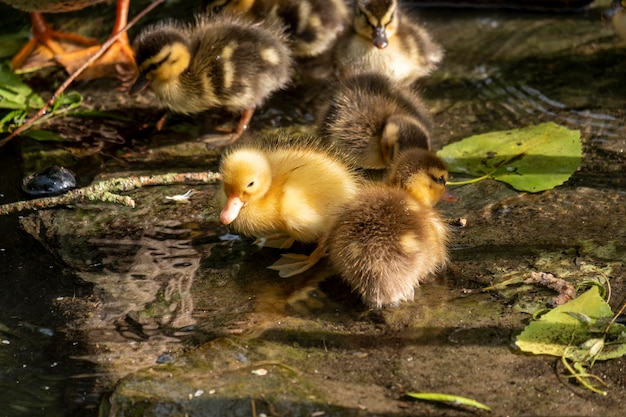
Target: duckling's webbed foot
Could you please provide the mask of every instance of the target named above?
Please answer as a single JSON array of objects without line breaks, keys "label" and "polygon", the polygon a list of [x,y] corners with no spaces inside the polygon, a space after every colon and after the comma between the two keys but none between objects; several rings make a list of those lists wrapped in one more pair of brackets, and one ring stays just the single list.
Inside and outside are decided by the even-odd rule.
[{"label": "duckling's webbed foot", "polygon": [[64,53],[69,48],[71,44],[90,46],[98,44],[97,40],[70,33],[55,31],[49,26],[41,13],[37,12],[30,13],[32,25],[32,37],[12,59],[12,67],[14,71],[23,72],[53,64],[55,56]]},{"label": "duckling's webbed foot", "polygon": [[267,268],[279,271],[279,276],[284,278],[293,276],[304,272],[314,266],[325,254],[324,250],[320,245],[309,255],[296,254],[290,253],[281,255],[280,259]]},{"label": "duckling's webbed foot", "polygon": [[223,147],[228,146],[236,142],[239,138],[248,128],[251,119],[255,111],[255,107],[251,107],[243,110],[237,126],[233,132],[229,134],[209,134],[201,136],[199,140],[207,144],[207,147]]},{"label": "duckling's webbed foot", "polygon": [[207,148],[216,148],[225,147],[230,145],[236,141],[239,137],[232,134],[206,134],[199,137],[198,140],[206,144]]}]

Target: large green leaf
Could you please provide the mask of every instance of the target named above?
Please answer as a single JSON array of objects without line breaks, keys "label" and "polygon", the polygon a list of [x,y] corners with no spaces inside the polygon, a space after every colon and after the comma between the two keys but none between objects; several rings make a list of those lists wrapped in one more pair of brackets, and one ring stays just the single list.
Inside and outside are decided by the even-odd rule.
[{"label": "large green leaf", "polygon": [[[626,354],[626,326],[611,322],[613,315],[610,306],[601,298],[597,285],[573,300],[557,307],[542,316],[538,320],[531,322],[517,338],[516,345],[523,351],[535,354],[543,354],[563,357],[580,362],[590,362],[594,360],[605,360],[619,357]],[[593,351],[599,347],[601,351]]]},{"label": "large green leaf", "polygon": [[542,124],[514,130],[495,132],[472,136],[446,146],[438,152],[439,156],[447,162],[450,172],[467,174],[506,182],[518,190],[523,191],[537,192],[553,188],[565,182],[577,169],[581,161],[582,151],[579,131],[571,130],[553,123]]}]

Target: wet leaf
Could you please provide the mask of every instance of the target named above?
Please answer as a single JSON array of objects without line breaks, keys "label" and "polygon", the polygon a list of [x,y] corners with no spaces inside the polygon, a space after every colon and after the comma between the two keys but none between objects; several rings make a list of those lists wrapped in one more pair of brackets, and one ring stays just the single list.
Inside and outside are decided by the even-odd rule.
[{"label": "wet leaf", "polygon": [[623,356],[626,352],[626,326],[616,323],[611,323],[613,313],[610,307],[600,296],[598,287],[594,286],[583,294],[571,301],[555,308],[529,324],[517,338],[516,345],[523,351],[535,354],[543,354],[562,357],[575,361],[607,360]]},{"label": "wet leaf", "polygon": [[484,410],[491,411],[491,408],[483,404],[471,399],[464,397],[453,395],[439,393],[417,392],[407,393],[410,397],[422,400],[453,403],[455,405],[463,405],[470,406]]},{"label": "wet leaf", "polygon": [[565,182],[577,169],[581,161],[582,151],[579,131],[571,130],[553,123],[545,123],[520,129],[487,133],[470,137],[448,145],[439,151],[438,155],[446,161],[450,172],[473,175],[484,179],[489,178],[508,183],[516,189],[522,191],[537,192],[553,188]]}]

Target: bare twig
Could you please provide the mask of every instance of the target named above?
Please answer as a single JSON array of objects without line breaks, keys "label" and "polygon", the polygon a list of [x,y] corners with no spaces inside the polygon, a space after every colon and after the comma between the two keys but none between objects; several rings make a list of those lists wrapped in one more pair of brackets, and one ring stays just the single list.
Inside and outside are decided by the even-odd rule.
[{"label": "bare twig", "polygon": [[109,48],[122,34],[126,32],[148,13],[166,0],[155,0],[144,9],[123,28],[118,32],[110,37],[107,41],[103,43],[99,50],[79,68],[72,74],[66,80],[53,94],[46,104],[33,116],[4,139],[0,140],[0,147],[4,146],[11,140],[33,125],[38,120],[45,115],[50,107],[54,104],[57,99],[69,86],[81,74],[92,64],[106,52]]},{"label": "bare twig", "polygon": [[0,215],[10,214],[26,210],[50,208],[58,206],[69,205],[87,201],[96,202],[115,203],[130,207],[135,207],[135,202],[131,197],[120,195],[115,193],[128,191],[147,186],[208,183],[222,179],[220,174],[212,172],[198,172],[196,173],[171,173],[159,175],[122,177],[102,181],[83,188],[72,190],[60,196],[48,197],[0,205]]}]

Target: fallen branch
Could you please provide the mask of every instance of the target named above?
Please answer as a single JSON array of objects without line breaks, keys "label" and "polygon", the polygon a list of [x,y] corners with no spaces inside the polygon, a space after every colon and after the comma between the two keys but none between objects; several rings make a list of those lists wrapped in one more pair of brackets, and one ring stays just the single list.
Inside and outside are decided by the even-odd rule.
[{"label": "fallen branch", "polygon": [[189,184],[210,183],[221,179],[220,173],[211,172],[199,172],[195,173],[171,173],[159,175],[123,177],[104,180],[83,188],[71,190],[63,195],[16,202],[0,206],[0,215],[10,214],[28,210],[49,208],[86,202],[102,202],[119,204],[133,208],[136,206],[135,201],[131,197],[120,195],[116,193],[129,191],[148,186],[158,186],[180,184]]},{"label": "fallen branch", "polygon": [[47,114],[49,108],[54,104],[57,99],[69,86],[82,73],[108,50],[111,45],[124,33],[128,31],[132,27],[142,18],[156,7],[166,0],[154,0],[123,28],[104,42],[98,51],[79,68],[72,74],[68,78],[53,94],[46,104],[33,116],[4,139],[0,140],[0,147],[4,146],[11,140],[32,126],[38,120],[42,117]]}]

